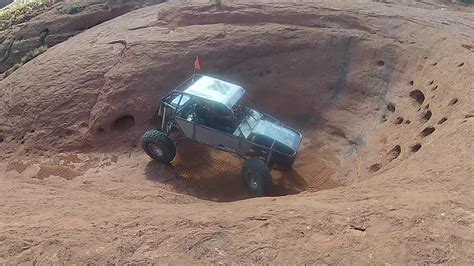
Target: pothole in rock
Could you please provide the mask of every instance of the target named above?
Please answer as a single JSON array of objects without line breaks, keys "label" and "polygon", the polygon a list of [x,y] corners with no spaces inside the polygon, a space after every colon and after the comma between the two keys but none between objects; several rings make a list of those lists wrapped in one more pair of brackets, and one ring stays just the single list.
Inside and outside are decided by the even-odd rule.
[{"label": "pothole in rock", "polygon": [[375,164],[374,164],[369,167],[369,171],[370,173],[374,173],[380,170],[381,169],[381,165],[377,163]]},{"label": "pothole in rock", "polygon": [[400,145],[396,145],[395,147],[390,150],[389,155],[389,161],[392,161],[399,157],[400,153],[401,153],[401,149]]},{"label": "pothole in rock", "polygon": [[410,96],[418,105],[422,105],[425,99],[425,97],[424,93],[419,90],[414,90],[410,92]]},{"label": "pothole in rock", "polygon": [[397,117],[394,122],[395,124],[400,125],[404,122],[404,118],[402,117]]},{"label": "pothole in rock", "polygon": [[441,118],[438,122],[438,125],[440,125],[444,123],[448,120],[446,117]]},{"label": "pothole in rock", "polygon": [[424,137],[431,135],[435,130],[435,128],[433,127],[429,127],[425,128],[420,134],[423,138]]},{"label": "pothole in rock", "polygon": [[392,103],[388,103],[387,106],[387,110],[388,110],[393,113],[394,111],[395,113],[396,108],[394,104]]},{"label": "pothole in rock", "polygon": [[430,120],[432,116],[432,112],[428,110],[427,111],[423,113],[421,118],[422,122],[426,122]]},{"label": "pothole in rock", "polygon": [[410,147],[410,151],[413,153],[417,152],[421,149],[422,145],[420,143],[416,143],[418,144],[415,144],[411,146]]},{"label": "pothole in rock", "polygon": [[448,106],[452,106],[458,103],[458,98],[454,98],[449,102]]},{"label": "pothole in rock", "polygon": [[131,128],[135,125],[135,119],[133,116],[129,115],[125,115],[116,119],[112,127],[112,130],[117,131],[123,131],[127,130]]}]

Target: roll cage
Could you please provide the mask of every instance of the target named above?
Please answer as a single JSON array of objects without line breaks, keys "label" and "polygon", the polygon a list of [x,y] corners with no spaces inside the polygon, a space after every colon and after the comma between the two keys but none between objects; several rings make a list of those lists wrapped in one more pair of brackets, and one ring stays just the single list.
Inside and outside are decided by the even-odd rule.
[{"label": "roll cage", "polygon": [[[281,122],[269,115],[261,113],[249,108],[239,105],[238,102],[246,93],[242,88],[235,85],[234,91],[239,99],[231,98],[234,96],[210,99],[196,93],[192,93],[188,89],[198,80],[208,76],[196,75],[187,79],[176,88],[162,98],[158,114],[161,118],[161,128],[168,136],[173,128],[177,129],[187,137],[217,148],[233,153],[242,157],[256,156],[264,159],[269,166],[273,156],[282,156],[294,158],[298,151],[302,137],[301,133],[286,126]],[[198,123],[195,107],[196,101],[208,102],[219,105],[227,110],[231,115],[238,120],[235,130],[227,131],[221,130]],[[279,142],[264,135],[252,132],[256,124],[261,119],[267,120],[295,133],[300,137],[295,149],[291,149],[284,144]],[[237,108],[245,108],[249,117],[237,117],[236,112]],[[185,113],[185,108],[189,108],[189,113]],[[239,87],[243,93],[238,92]]]}]

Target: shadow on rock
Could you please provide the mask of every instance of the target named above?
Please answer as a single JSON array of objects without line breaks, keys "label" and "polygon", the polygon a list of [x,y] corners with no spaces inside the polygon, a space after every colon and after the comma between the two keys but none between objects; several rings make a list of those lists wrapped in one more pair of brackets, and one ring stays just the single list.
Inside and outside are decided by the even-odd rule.
[{"label": "shadow on rock", "polygon": [[[168,186],[170,190],[180,193],[193,196],[205,200],[224,202],[236,201],[251,198],[246,189],[242,184],[240,176],[240,162],[238,159],[233,162],[212,159],[199,165],[191,161],[188,165],[181,162],[173,162],[173,165],[164,165],[154,161],[150,161],[146,167],[146,178],[150,180],[158,182]],[[273,184],[268,193],[270,197],[287,195],[300,193],[305,190],[306,184],[302,177],[295,171],[293,170],[289,172],[282,172],[273,180]]]},{"label": "shadow on rock", "polygon": [[273,186],[269,192],[269,196],[283,196],[288,195],[297,194],[306,190],[307,186],[305,181],[301,175],[293,169],[292,170],[283,172],[278,171],[278,175],[274,170],[272,174],[273,178]]}]

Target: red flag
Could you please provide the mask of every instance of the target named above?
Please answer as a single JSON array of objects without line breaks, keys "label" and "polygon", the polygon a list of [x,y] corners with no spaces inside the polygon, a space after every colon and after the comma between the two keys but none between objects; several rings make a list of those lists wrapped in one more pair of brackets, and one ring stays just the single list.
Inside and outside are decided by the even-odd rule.
[{"label": "red flag", "polygon": [[194,70],[200,70],[201,68],[199,58],[197,55],[194,63]]}]

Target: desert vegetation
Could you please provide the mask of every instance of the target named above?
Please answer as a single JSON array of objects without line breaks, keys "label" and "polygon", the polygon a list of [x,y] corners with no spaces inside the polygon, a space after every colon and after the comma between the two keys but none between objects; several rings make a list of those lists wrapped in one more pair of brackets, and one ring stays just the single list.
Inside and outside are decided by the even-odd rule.
[{"label": "desert vegetation", "polygon": [[17,24],[24,22],[41,13],[48,9],[51,6],[60,1],[56,0],[34,0],[32,1],[20,1],[5,9],[0,11],[0,30],[3,30]]}]

